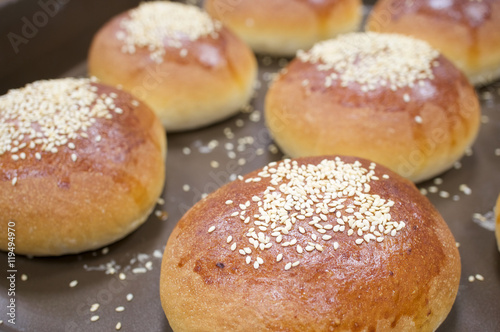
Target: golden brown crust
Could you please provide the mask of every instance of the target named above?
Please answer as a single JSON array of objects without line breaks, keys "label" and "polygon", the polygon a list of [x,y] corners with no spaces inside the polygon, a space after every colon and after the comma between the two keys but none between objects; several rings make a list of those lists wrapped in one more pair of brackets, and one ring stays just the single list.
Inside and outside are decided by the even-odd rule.
[{"label": "golden brown crust", "polygon": [[[272,85],[266,97],[265,108],[266,122],[274,138],[283,151],[292,157],[312,155],[339,154],[360,156],[382,164],[415,182],[427,179],[451,167],[454,163],[474,141],[479,127],[480,108],[475,92],[464,75],[447,60],[441,56],[435,60],[440,64],[433,68],[434,80],[426,79],[424,85],[416,84],[412,87],[403,87],[393,91],[387,87],[378,87],[374,91],[364,92],[356,85],[341,86],[338,81],[333,81],[331,87],[325,87],[325,78],[333,71],[318,71],[315,64],[295,59]],[[404,94],[411,100],[405,103]]]},{"label": "golden brown crust", "polygon": [[[198,203],[180,220],[170,237],[163,258],[160,285],[161,302],[173,331],[426,331],[434,331],[445,318],[455,299],[460,276],[460,260],[453,236],[437,211],[412,183],[381,166],[376,166],[375,173],[381,180],[370,182],[371,192],[396,202],[391,210],[392,220],[404,220],[406,225],[395,237],[387,237],[381,244],[373,241],[359,245],[345,232],[333,233],[334,238],[328,241],[319,240],[324,252],[305,252],[301,255],[291,247],[285,248],[287,260],[301,259],[300,265],[284,271],[285,260],[276,263],[276,255],[284,250],[278,243],[266,250],[255,250],[265,263],[256,269],[252,264],[246,264],[244,256],[230,249],[227,239],[228,234],[232,234],[234,243],[248,242],[246,235],[249,225],[230,215],[254,196],[262,198],[264,190],[270,185],[269,178],[247,183],[246,179],[257,177],[258,170],[223,187]],[[294,226],[289,232],[304,248],[311,239],[306,235],[314,229],[305,219],[300,225],[305,228],[305,235]],[[317,164],[325,158],[333,161],[333,157],[312,157],[296,159],[300,165]],[[367,169],[371,162],[354,157],[340,157],[343,161],[351,163],[358,159]],[[251,204],[246,214],[250,216],[259,211]],[[336,221],[335,214],[328,214],[326,223]],[[338,249],[334,250],[334,240],[340,244]],[[211,234],[206,231],[212,226],[216,228]],[[227,205],[225,200],[232,200],[233,204]]]},{"label": "golden brown crust", "polygon": [[434,0],[425,0],[408,2],[404,0],[379,0],[375,6],[367,22],[367,30],[381,32],[389,32],[405,34],[428,41],[432,46],[439,50],[467,75],[473,84],[486,84],[500,77],[500,35],[496,32],[500,30],[500,2],[493,0],[474,1],[464,0],[453,0],[444,8],[440,8],[441,2]]},{"label": "golden brown crust", "polygon": [[496,236],[499,252],[500,250],[500,194],[499,196],[496,205],[495,209],[496,213]]},{"label": "golden brown crust", "polygon": [[298,49],[308,49],[316,42],[333,37],[339,34],[357,30],[361,21],[362,5],[361,0],[328,0],[319,2],[308,0],[241,0],[236,2],[228,0],[209,0],[205,2],[205,7],[208,13],[225,24],[250,45],[254,51],[261,53],[268,53],[276,55],[294,55]]},{"label": "golden brown crust", "polygon": [[[145,104],[136,102],[130,94],[101,84],[92,83],[98,88],[97,93],[117,93],[115,103],[124,113],[110,119],[96,118],[96,122],[87,130],[88,139],[79,138],[74,140],[75,148],[71,149],[66,145],[60,146],[57,153],[43,152],[39,146],[28,150],[26,160],[13,161],[9,153],[1,154],[0,197],[0,249],[7,250],[7,226],[9,221],[15,221],[15,235],[16,253],[34,255],[59,255],[80,252],[100,247],[122,238],[142,224],[153,208],[162,190],[164,181],[164,161],[166,157],[166,144],[164,131],[156,116]],[[73,162],[71,154],[76,154],[79,158]],[[41,159],[34,158],[36,153],[41,153]],[[13,186],[12,181],[15,176],[18,180]]]},{"label": "golden brown crust", "polygon": [[[165,45],[165,55],[161,63],[155,62],[150,56],[150,52],[144,47],[138,47],[134,54],[122,53],[123,42],[117,39],[116,34],[121,31],[120,22],[129,17],[129,11],[112,19],[95,36],[89,52],[89,74],[98,77],[102,82],[115,86],[119,85],[149,105],[159,117],[167,131],[192,129],[218,121],[233,115],[250,99],[257,68],[255,57],[246,45],[225,28],[218,31],[218,38],[214,39],[210,35],[193,41],[183,39],[181,48]],[[186,53],[181,55],[183,48]]]}]

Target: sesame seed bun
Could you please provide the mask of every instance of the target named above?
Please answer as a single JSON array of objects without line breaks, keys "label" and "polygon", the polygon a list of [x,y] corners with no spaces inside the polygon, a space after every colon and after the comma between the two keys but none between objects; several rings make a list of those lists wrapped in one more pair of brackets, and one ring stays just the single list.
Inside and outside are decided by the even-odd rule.
[{"label": "sesame seed bun", "polygon": [[379,32],[388,32],[405,34],[427,41],[441,52],[466,74],[473,84],[486,84],[500,78],[500,33],[500,2],[496,0],[484,0],[480,1],[460,0],[444,1],[430,0],[417,0],[413,1],[399,0],[381,0],[376,3],[367,23],[367,30]]},{"label": "sesame seed bun", "polygon": [[178,331],[434,331],[444,320],[451,308],[458,290],[460,275],[460,259],[453,236],[439,213],[412,183],[384,167],[359,158],[330,156],[302,158],[273,163],[224,186],[199,202],[182,217],[169,238],[162,261],[160,284],[161,302],[172,329]]},{"label": "sesame seed bun", "polygon": [[320,43],[307,52],[301,52],[277,78],[270,88],[265,100],[265,113],[267,126],[281,149],[291,157],[332,154],[355,155],[380,163],[416,182],[428,179],[450,168],[454,163],[474,141],[479,128],[480,108],[475,91],[467,79],[454,65],[424,42],[400,35],[368,33],[346,34],[333,40]]},{"label": "sesame seed bun", "polygon": [[143,3],[139,7],[116,16],[97,33],[92,43],[88,59],[89,73],[110,85],[119,85],[148,104],[157,114],[167,131],[177,131],[198,128],[224,119],[234,114],[250,100],[257,71],[255,56],[245,44],[218,22],[212,20],[207,14],[192,6],[161,1]]},{"label": "sesame seed bun", "polygon": [[499,196],[496,205],[495,209],[496,215],[496,230],[495,230],[498,247],[498,248],[500,252],[500,194]]},{"label": "sesame seed bun", "polygon": [[85,79],[67,79],[34,82],[21,89],[13,90],[0,98],[0,211],[0,249],[8,250],[8,227],[15,229],[15,253],[42,256],[70,254],[98,248],[123,238],[142,224],[152,210],[162,190],[164,182],[164,161],[166,157],[166,138],[161,124],[153,112],[143,103],[137,101],[128,93]]},{"label": "sesame seed bun", "polygon": [[208,13],[225,24],[250,45],[255,52],[284,56],[290,56],[300,49],[308,49],[315,43],[321,40],[332,38],[342,33],[358,30],[362,16],[362,2],[358,0],[328,0],[324,1],[298,0],[242,0],[236,1],[222,0],[207,0],[204,5]]}]

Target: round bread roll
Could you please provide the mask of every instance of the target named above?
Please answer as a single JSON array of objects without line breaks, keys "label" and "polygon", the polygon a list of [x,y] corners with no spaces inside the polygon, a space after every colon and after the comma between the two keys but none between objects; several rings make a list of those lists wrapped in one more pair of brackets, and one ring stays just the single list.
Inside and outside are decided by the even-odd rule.
[{"label": "round bread roll", "polygon": [[176,331],[434,331],[443,321],[452,307],[459,284],[461,265],[454,238],[440,214],[412,183],[383,167],[358,157],[311,157],[275,162],[226,185],[199,202],[182,217],[169,238],[162,261],[160,284],[161,302],[171,327]]},{"label": "round bread roll", "polygon": [[85,79],[68,78],[35,82],[20,89],[12,90],[0,98],[0,216],[0,250],[9,250],[8,233],[14,232],[15,253],[39,256],[71,254],[98,248],[123,238],[142,224],[150,213],[162,191],[164,180],[164,163],[166,155],[166,140],[164,131],[156,115],[144,104],[136,100],[128,93]]},{"label": "round bread roll", "polygon": [[500,194],[499,196],[496,205],[495,209],[496,213],[496,235],[497,243],[499,251],[500,251]]},{"label": "round bread roll", "polygon": [[225,24],[252,47],[255,52],[283,56],[293,56],[298,49],[309,49],[316,42],[334,37],[342,33],[358,30],[362,16],[362,0],[324,0],[320,1],[312,0],[207,0],[204,5],[208,13]]},{"label": "round bread roll", "polygon": [[378,0],[367,22],[367,30],[379,32],[388,32],[405,34],[427,41],[449,59],[468,76],[473,84],[486,84],[500,77],[500,15],[500,0],[483,0],[479,1],[463,0],[415,0],[411,1],[403,0]]},{"label": "round bread roll", "polygon": [[330,154],[353,155],[369,159],[382,164],[415,182],[428,179],[450,168],[454,163],[474,141],[479,128],[480,109],[476,94],[466,77],[447,60],[424,42],[400,35],[371,33],[354,33],[341,36],[336,39],[318,43],[309,52],[300,52],[272,85],[266,97],[265,106],[266,122],[275,140],[284,152],[292,157]]},{"label": "round bread roll", "polygon": [[218,121],[233,115],[250,100],[257,71],[255,56],[246,45],[217,21],[213,20],[199,9],[193,6],[162,1],[145,3],[114,18],[97,33],[91,45],[88,61],[89,73],[109,85],[119,85],[145,102],[156,112],[167,131],[177,131],[198,128]]}]

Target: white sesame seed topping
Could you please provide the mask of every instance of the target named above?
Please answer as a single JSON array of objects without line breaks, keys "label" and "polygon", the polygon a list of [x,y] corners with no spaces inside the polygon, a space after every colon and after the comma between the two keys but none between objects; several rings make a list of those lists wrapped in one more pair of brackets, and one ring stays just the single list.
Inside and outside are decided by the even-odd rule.
[{"label": "white sesame seed topping", "polygon": [[417,115],[414,119],[415,119],[415,122],[421,124],[423,121],[422,117]]},{"label": "white sesame seed topping", "polygon": [[126,309],[122,306],[119,306],[115,308],[115,311],[118,312],[122,312]]},{"label": "white sesame seed topping", "polygon": [[476,279],[480,281],[484,281],[484,277],[480,274],[476,274],[475,277]]},{"label": "white sesame seed topping", "polygon": [[231,235],[230,234],[227,238],[226,242],[229,244],[232,240],[233,239]]},{"label": "white sesame seed topping", "polygon": [[35,149],[38,145],[41,150],[34,153],[36,159],[41,160],[41,151],[55,153],[59,151],[58,147],[66,145],[69,149],[75,149],[75,144],[69,140],[81,138],[88,138],[86,131],[90,128],[97,118],[107,118],[110,114],[109,110],[104,101],[106,97],[105,93],[100,96],[94,91],[89,79],[66,78],[66,79],[39,81],[27,85],[23,88],[12,90],[0,97],[0,155],[10,151],[12,160],[27,159],[29,155],[21,149]]},{"label": "white sesame seed topping", "polygon": [[99,316],[97,315],[92,316],[90,319],[92,322],[98,321],[96,320],[99,320]]},{"label": "white sesame seed topping", "polygon": [[228,200],[224,203],[227,205],[229,205],[233,203],[233,201],[232,200]]},{"label": "white sesame seed topping", "polygon": [[17,182],[18,178],[16,177],[15,176],[12,180],[12,186],[15,186]]},{"label": "white sesame seed topping", "polygon": [[215,226],[211,226],[208,230],[208,233],[212,233],[214,231],[216,227]]},{"label": "white sesame seed topping", "polygon": [[122,326],[122,323],[120,322],[118,322],[115,327],[115,330],[120,330]]},{"label": "white sesame seed topping", "polygon": [[71,158],[73,162],[76,162],[77,158],[78,158],[76,154],[74,152],[72,155],[71,153]]},{"label": "white sesame seed topping", "polygon": [[99,303],[95,303],[91,305],[90,310],[92,312],[93,312],[97,311],[100,306],[100,304]]},{"label": "white sesame seed topping", "polygon": [[78,283],[78,281],[76,280],[74,280],[70,282],[69,285],[71,288],[76,287]]},{"label": "white sesame seed topping", "polygon": [[291,269],[292,265],[292,263],[290,262],[286,264],[284,268],[286,270],[287,270]]},{"label": "white sesame seed topping", "polygon": [[122,29],[117,33],[116,37],[123,42],[122,52],[131,54],[135,53],[136,48],[145,48],[149,50],[151,59],[157,62],[162,62],[165,51],[164,43],[166,39],[168,46],[180,49],[180,56],[187,56],[187,50],[183,49],[183,44],[182,39],[186,38],[193,41],[205,36],[209,35],[213,38],[217,38],[217,33],[222,27],[220,22],[212,20],[210,16],[195,6],[190,6],[182,4],[163,1],[157,2],[146,2],[129,12],[129,17],[122,20],[120,24]]},{"label": "white sesame seed topping", "polygon": [[[315,44],[309,52],[298,51],[297,57],[302,61],[317,64],[317,69],[321,71],[333,71],[325,80],[325,87],[331,86],[333,81],[339,81],[339,85],[345,87],[354,82],[361,86],[362,91],[374,90],[378,86],[387,86],[394,90],[403,87],[412,86],[421,80],[433,78],[432,64],[439,54],[425,42],[410,37],[394,34],[384,34],[372,32],[365,33],[348,33],[334,39]],[[404,96],[405,101],[409,102],[409,96]]]},{"label": "white sesame seed topping", "polygon": [[128,302],[132,301],[133,297],[134,297],[132,293],[130,293],[126,295],[126,299]]}]

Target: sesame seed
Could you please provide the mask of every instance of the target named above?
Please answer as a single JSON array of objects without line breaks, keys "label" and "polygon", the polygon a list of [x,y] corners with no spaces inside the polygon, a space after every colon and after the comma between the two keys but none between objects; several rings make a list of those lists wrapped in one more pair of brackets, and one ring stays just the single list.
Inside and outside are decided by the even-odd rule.
[{"label": "sesame seed", "polygon": [[133,294],[130,293],[126,295],[126,299],[128,302],[132,301],[133,297],[134,297]]},{"label": "sesame seed", "polygon": [[231,235],[230,234],[227,238],[226,242],[229,244],[232,240],[233,239]]},{"label": "sesame seed", "polygon": [[16,177],[14,177],[11,182],[13,187],[14,186],[15,186],[17,182],[18,178]]},{"label": "sesame seed", "polygon": [[99,320],[99,316],[97,315],[92,316],[90,319],[92,322],[98,321],[96,320]]},{"label": "sesame seed", "polygon": [[484,277],[480,274],[476,274],[475,277],[476,279],[480,281],[484,281]]},{"label": "sesame seed", "polygon": [[115,327],[115,330],[120,330],[122,326],[122,323],[120,322],[118,322]]},{"label": "sesame seed", "polygon": [[279,253],[276,257],[276,261],[279,262],[282,260],[283,256],[284,255],[280,253],[280,255]]},{"label": "sesame seed", "polygon": [[119,306],[115,308],[115,311],[118,312],[122,312],[126,309],[122,306]]},{"label": "sesame seed", "polygon": [[[104,93],[102,97],[96,93],[97,89],[89,79],[66,78],[66,79],[49,80],[33,82],[20,89],[15,89],[0,97],[0,120],[4,125],[0,130],[0,155],[10,151],[13,160],[25,160],[30,156],[21,149],[34,149],[38,147],[41,151],[35,151],[34,155],[36,159],[41,160],[41,152],[58,153],[60,146],[67,146],[71,149],[75,149],[74,143],[67,140],[89,137],[86,132],[98,118],[106,118],[110,114],[108,107],[104,101],[107,97]],[[18,144],[18,138],[26,140]]]},{"label": "sesame seed", "polygon": [[73,288],[73,287],[77,286],[78,282],[77,280],[74,280],[69,283],[69,287]]},{"label": "sesame seed", "polygon": [[256,261],[255,260],[253,267],[255,268],[253,269],[258,269],[259,267],[259,263]]},{"label": "sesame seed", "polygon": [[363,243],[365,241],[363,239],[359,238],[355,240],[355,243],[359,245]]},{"label": "sesame seed", "polygon": [[337,250],[339,247],[339,243],[338,242],[334,242],[334,250]]},{"label": "sesame seed", "polygon": [[284,268],[286,270],[287,270],[291,269],[292,265],[292,263],[290,262],[286,264]]},{"label": "sesame seed", "polygon": [[73,153],[72,155],[71,153],[71,158],[73,162],[76,162],[77,158],[77,155]]},{"label": "sesame seed", "polygon": [[98,310],[100,306],[100,304],[99,303],[95,303],[93,304],[92,304],[90,308],[90,312],[94,312]]},{"label": "sesame seed", "polygon": [[234,251],[235,251],[237,246],[236,242],[231,245],[231,250]]},{"label": "sesame seed", "polygon": [[472,275],[471,274],[468,278],[469,283],[470,282],[474,282],[475,281],[475,277]]},{"label": "sesame seed", "polygon": [[212,233],[214,231],[216,227],[215,226],[211,226],[208,230],[208,233]]},{"label": "sesame seed", "polygon": [[296,262],[292,263],[292,267],[295,267],[299,265],[300,263],[300,261],[294,261]]},{"label": "sesame seed", "polygon": [[403,98],[406,103],[410,102],[410,97],[406,92],[403,96]]},{"label": "sesame seed", "polygon": [[415,119],[415,122],[421,124],[423,121],[422,117],[417,115],[414,119]]},{"label": "sesame seed", "polygon": [[142,267],[139,267],[132,269],[132,273],[135,274],[142,274],[147,272],[147,269]]},{"label": "sesame seed", "polygon": [[227,205],[229,205],[233,203],[233,201],[232,200],[228,200],[224,203]]}]

